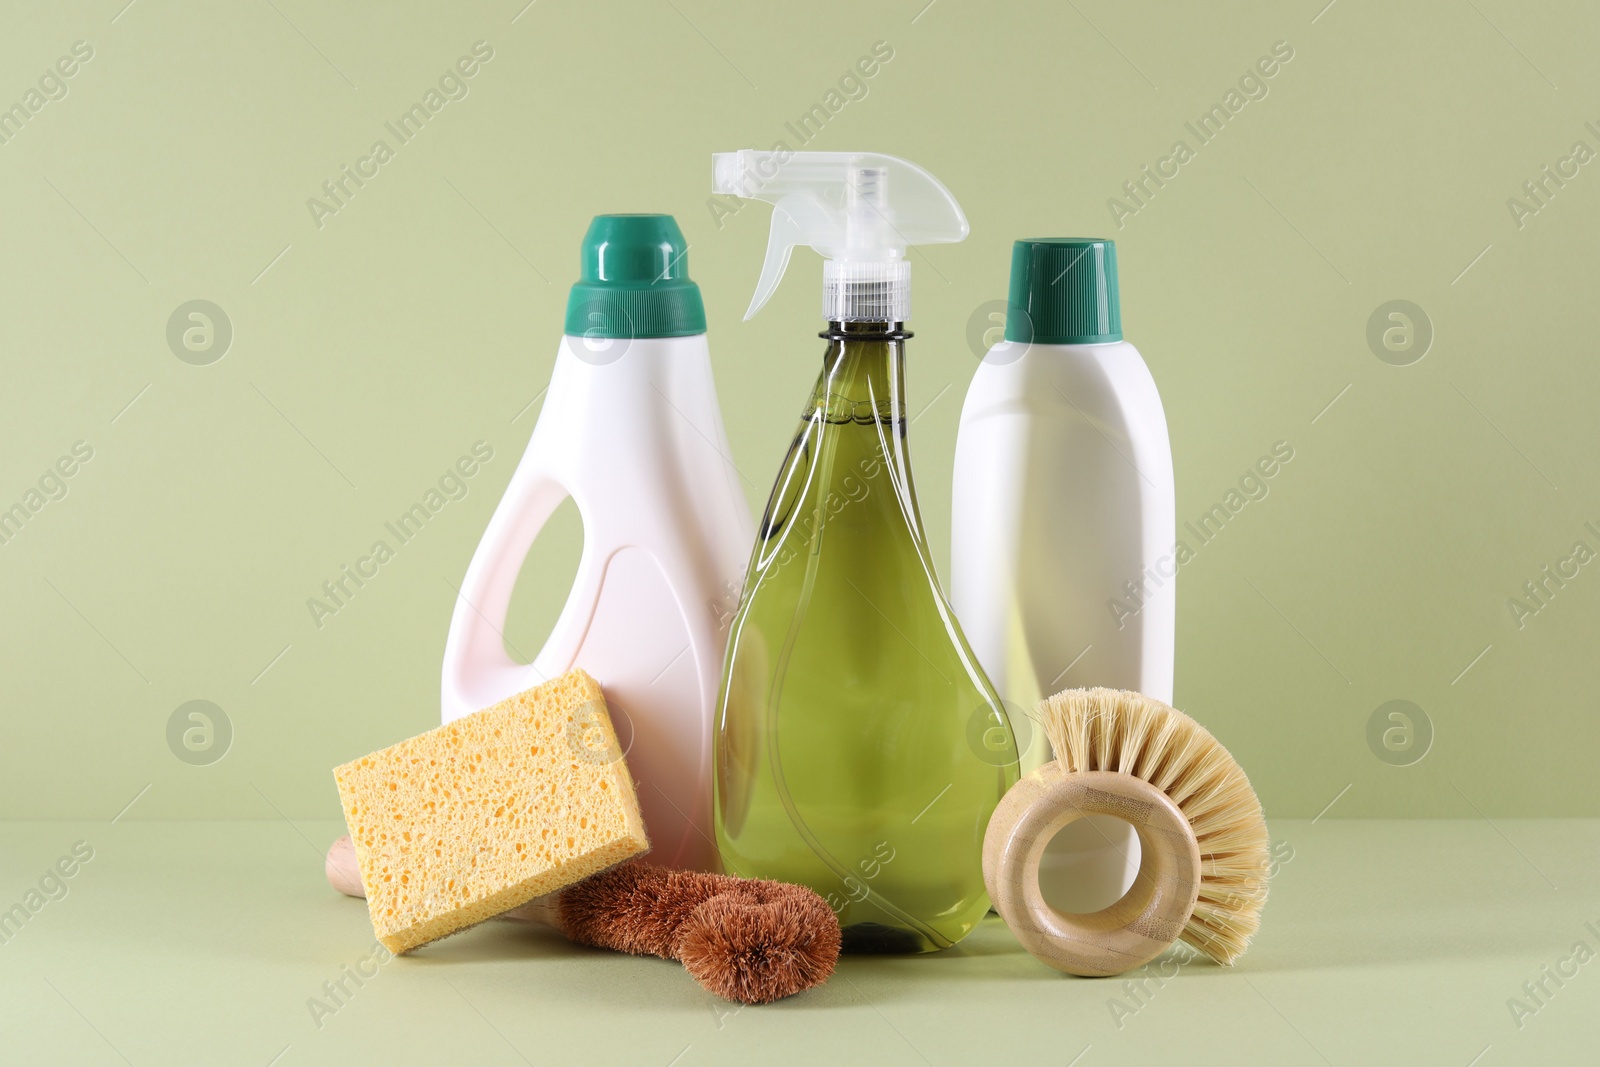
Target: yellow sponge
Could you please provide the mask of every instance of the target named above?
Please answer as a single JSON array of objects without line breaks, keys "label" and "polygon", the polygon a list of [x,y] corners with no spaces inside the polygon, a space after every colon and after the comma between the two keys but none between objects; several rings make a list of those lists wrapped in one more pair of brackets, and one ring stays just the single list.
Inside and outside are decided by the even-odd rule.
[{"label": "yellow sponge", "polygon": [[649,847],[634,787],[616,739],[599,685],[586,672],[575,670],[535,689],[334,769],[343,810],[354,844],[375,933],[388,950],[398,954],[508,911],[646,851]]}]

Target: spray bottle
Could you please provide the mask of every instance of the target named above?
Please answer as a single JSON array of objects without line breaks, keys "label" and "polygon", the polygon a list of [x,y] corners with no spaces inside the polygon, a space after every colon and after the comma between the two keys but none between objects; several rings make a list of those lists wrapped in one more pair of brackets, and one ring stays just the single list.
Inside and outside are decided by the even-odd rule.
[{"label": "spray bottle", "polygon": [[[750,512],[732,464],[712,378],[701,295],[687,272],[687,243],[669,215],[607,215],[595,217],[582,245],[580,281],[571,289],[563,335],[546,398],[526,451],[462,581],[446,644],[442,680],[443,720],[448,722],[580,666],[601,683],[625,749],[652,845],[651,862],[688,869],[718,870],[711,820],[712,711],[737,584],[752,537]],[[570,496],[584,524],[584,543],[575,581],[550,637],[529,665],[508,657],[502,635],[516,578],[538,533],[559,504]]]},{"label": "spray bottle", "polygon": [[981,843],[990,812],[1019,772],[1010,722],[965,640],[940,588],[918,511],[907,444],[904,366],[910,305],[910,245],[961,241],[969,227],[953,196],[925,170],[903,160],[877,154],[743,151],[715,156],[715,191],[770,202],[774,208],[765,262],[747,320],[771,297],[798,243],[823,255],[823,365],[764,512],[731,630],[718,710],[715,789],[717,841],[728,872],[810,885],[838,913],[847,950],[930,951],[950,946],[971,930],[989,907],[981,876]]}]

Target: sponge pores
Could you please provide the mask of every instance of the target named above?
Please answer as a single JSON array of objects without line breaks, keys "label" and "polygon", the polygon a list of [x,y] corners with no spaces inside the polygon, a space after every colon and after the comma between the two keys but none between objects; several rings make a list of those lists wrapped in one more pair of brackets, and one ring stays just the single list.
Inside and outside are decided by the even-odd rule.
[{"label": "sponge pores", "polygon": [[649,846],[633,783],[621,754],[600,687],[587,673],[577,669],[539,687],[334,769],[344,815],[353,840],[375,934],[392,953],[404,952],[525,904],[648,850]]}]

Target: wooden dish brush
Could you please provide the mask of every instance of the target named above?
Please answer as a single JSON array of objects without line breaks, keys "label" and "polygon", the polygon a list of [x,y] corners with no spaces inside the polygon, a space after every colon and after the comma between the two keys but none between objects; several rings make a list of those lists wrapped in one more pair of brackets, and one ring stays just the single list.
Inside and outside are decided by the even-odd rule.
[{"label": "wooden dish brush", "polygon": [[[984,879],[994,906],[1028,952],[1061,971],[1090,977],[1119,974],[1148,963],[1180,938],[1220,964],[1230,965],[1244,952],[1259,923],[1267,891],[1269,842],[1262,808],[1242,769],[1224,747],[1194,719],[1163,703],[1134,692],[1096,688],[1064,691],[1039,704],[1038,713],[1056,758],[1017,783],[995,808],[986,832],[983,854]],[[1086,814],[1111,814],[1132,823],[1140,837],[1142,866],[1133,885],[1121,899],[1099,912],[1068,916],[1045,903],[1038,881],[1039,863],[1051,838],[1063,827]]]},{"label": "wooden dish brush", "polygon": [[[840,953],[840,930],[834,911],[812,889],[785,883],[669,869],[633,861],[590,877],[502,916],[552,926],[576,943],[680,961],[703,988],[726,999],[751,1004],[771,1002],[819,985],[831,975]],[[348,834],[334,842],[327,855],[325,869],[330,885],[349,896],[365,897],[353,844]]]}]

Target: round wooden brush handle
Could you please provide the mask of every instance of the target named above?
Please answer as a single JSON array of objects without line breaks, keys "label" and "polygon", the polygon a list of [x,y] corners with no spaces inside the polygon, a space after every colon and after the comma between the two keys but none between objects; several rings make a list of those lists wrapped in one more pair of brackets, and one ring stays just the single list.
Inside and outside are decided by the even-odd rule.
[{"label": "round wooden brush handle", "polygon": [[[1154,785],[1131,775],[1106,771],[1068,772],[1055,760],[1017,782],[996,807],[986,831],[983,854],[984,877],[993,905],[1022,944],[1033,955],[1056,969],[1083,976],[1118,975],[1149,962],[1178,939],[1194,908],[1200,884],[1200,848],[1191,827],[1176,804]],[[1060,829],[1089,813],[1121,817],[1135,827],[1141,843],[1141,866],[1134,884],[1122,898],[1099,912],[1066,915],[1045,902],[1039,883],[1039,866],[1047,845]]]}]

